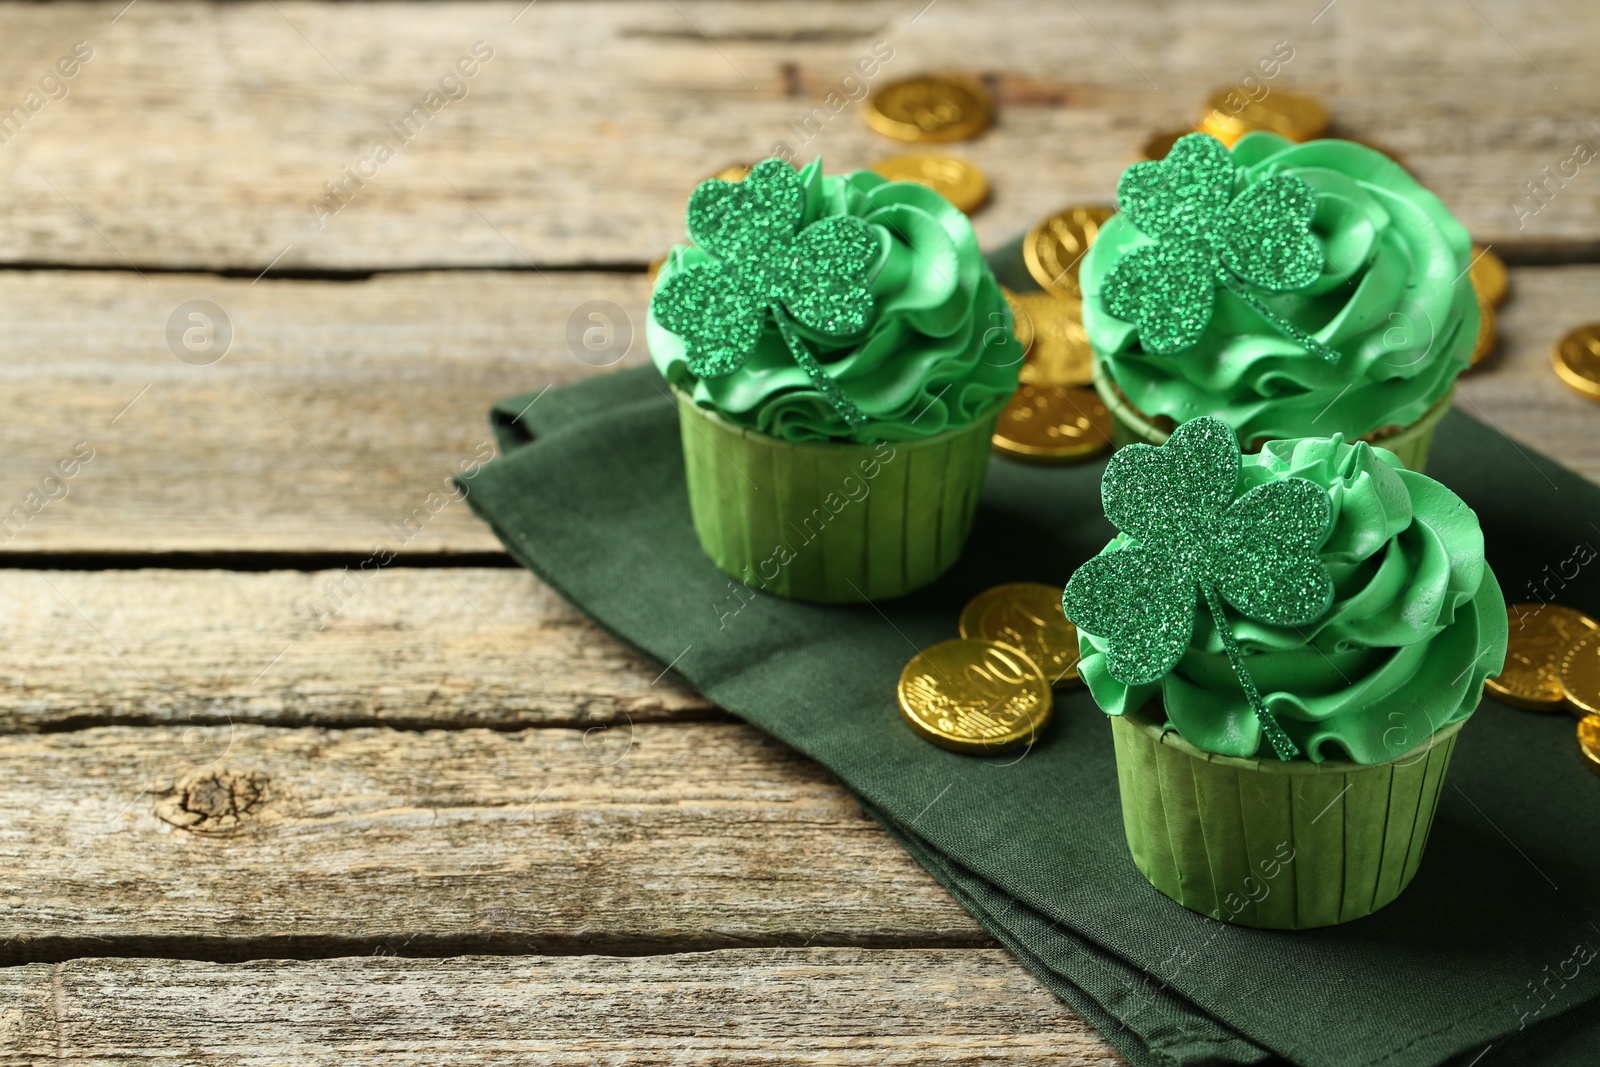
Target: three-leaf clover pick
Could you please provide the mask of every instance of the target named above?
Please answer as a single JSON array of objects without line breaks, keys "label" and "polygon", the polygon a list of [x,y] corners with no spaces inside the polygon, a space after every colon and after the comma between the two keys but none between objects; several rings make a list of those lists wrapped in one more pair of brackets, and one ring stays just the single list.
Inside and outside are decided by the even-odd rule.
[{"label": "three-leaf clover pick", "polygon": [[740,369],[754,352],[768,322],[774,323],[794,358],[852,429],[868,421],[806,345],[795,326],[797,322],[825,338],[844,340],[867,329],[875,310],[869,275],[879,256],[879,245],[867,223],[857,216],[828,216],[803,227],[806,194],[795,168],[778,158],[758,163],[742,183],[706,180],[691,194],[686,215],[689,237],[712,257],[671,276],[653,293],[652,312],[660,324],[687,341],[689,370],[702,377],[720,377]]},{"label": "three-leaf clover pick", "polygon": [[1327,491],[1309,480],[1293,477],[1262,484],[1238,496],[1242,460],[1234,430],[1217,418],[1203,417],[1179,426],[1163,446],[1133,444],[1114,454],[1101,481],[1104,511],[1125,537],[1117,547],[1085,562],[1071,577],[1063,593],[1063,612],[1082,630],[1105,641],[1108,673],[1128,685],[1148,684],[1174,669],[1192,640],[1198,600],[1206,603],[1239,682],[1277,756],[1287,760],[1299,752],[1268,710],[1253,681],[1225,613],[1224,603],[1246,617],[1271,625],[1300,626],[1313,622],[1330,608],[1334,592],[1331,576],[1317,553],[1329,534],[1332,510]]},{"label": "three-leaf clover pick", "polygon": [[1226,288],[1281,333],[1327,360],[1337,360],[1340,354],[1278,314],[1252,291],[1252,286],[1275,294],[1303,289],[1319,279],[1325,256],[1309,229],[1316,210],[1316,193],[1305,181],[1292,175],[1274,174],[1234,196],[1235,168],[1230,151],[1212,136],[1196,133],[1180,138],[1163,161],[1143,161],[1126,169],[1118,185],[1119,209],[1131,224],[1154,242],[1134,248],[1110,269],[1101,286],[1107,311],[1138,326],[1141,344],[1149,352],[1170,356],[1196,344],[1212,317],[1217,287]]}]

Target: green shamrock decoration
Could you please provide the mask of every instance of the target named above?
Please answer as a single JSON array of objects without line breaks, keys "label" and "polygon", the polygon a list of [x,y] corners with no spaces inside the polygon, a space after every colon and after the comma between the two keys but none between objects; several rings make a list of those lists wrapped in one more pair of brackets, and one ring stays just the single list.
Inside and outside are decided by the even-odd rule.
[{"label": "green shamrock decoration", "polygon": [[1248,618],[1272,625],[1301,626],[1317,620],[1333,603],[1333,579],[1317,553],[1329,534],[1332,511],[1327,491],[1307,479],[1291,478],[1270,482],[1237,496],[1242,464],[1234,430],[1217,418],[1203,417],[1179,426],[1163,446],[1132,444],[1113,455],[1102,478],[1104,513],[1127,538],[1115,550],[1090,559],[1073,573],[1063,592],[1063,612],[1083,630],[1105,640],[1108,673],[1129,686],[1151,683],[1170,672],[1190,645],[1196,620],[1198,587],[1247,698],[1278,758],[1292,759],[1299,751],[1265,707],[1225,616],[1224,602]]},{"label": "green shamrock decoration", "polygon": [[1275,293],[1304,289],[1320,277],[1325,257],[1309,230],[1316,208],[1316,194],[1309,184],[1292,175],[1272,175],[1234,197],[1235,169],[1230,151],[1212,136],[1196,133],[1180,138],[1163,161],[1143,161],[1126,169],[1118,185],[1119,210],[1137,229],[1157,243],[1136,248],[1114,265],[1103,281],[1102,294],[1110,313],[1139,326],[1141,344],[1149,352],[1170,356],[1196,344],[1212,317],[1217,286],[1224,287],[1284,335],[1331,362],[1340,355],[1276,313],[1251,291],[1252,286]]},{"label": "green shamrock decoration", "polygon": [[869,274],[879,255],[879,245],[866,221],[854,216],[828,216],[802,228],[806,195],[799,176],[790,164],[775,158],[758,163],[742,183],[711,179],[700,184],[688,200],[687,227],[693,242],[716,258],[693,265],[669,278],[654,293],[651,312],[664,327],[688,340],[688,368],[699,377],[721,377],[740,369],[753,354],[768,321],[773,321],[795,359],[852,429],[867,421],[805,344],[794,325],[795,321],[829,338],[844,340],[865,330],[875,312]]}]

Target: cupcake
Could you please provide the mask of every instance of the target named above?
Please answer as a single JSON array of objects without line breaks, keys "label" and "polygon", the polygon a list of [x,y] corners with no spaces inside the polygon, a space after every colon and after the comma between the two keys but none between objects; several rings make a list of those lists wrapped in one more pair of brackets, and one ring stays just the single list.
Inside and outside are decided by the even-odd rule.
[{"label": "cupcake", "polygon": [[1508,629],[1502,593],[1484,558],[1482,533],[1474,513],[1444,485],[1408,469],[1388,450],[1334,437],[1269,440],[1259,453],[1241,457],[1231,428],[1213,417],[1180,424],[1163,447],[1135,444],[1114,454],[1103,480],[1104,508],[1121,533],[1069,580],[1062,603],[1080,634],[1080,675],[1112,724],[1125,829],[1134,862],[1156,888],[1186,907],[1219,919],[1258,927],[1301,928],[1334,924],[1367,915],[1397,897],[1417,871],[1456,736],[1479,703],[1484,679],[1503,665]]},{"label": "cupcake", "polygon": [[931,582],[954,564],[969,532],[986,471],[995,419],[1016,388],[1022,352],[1012,333],[1011,314],[965,215],[928,187],[886,180],[868,171],[825,177],[818,160],[799,171],[777,158],[758,163],[742,183],[707,180],[689,198],[687,244],[674,247],[657,276],[646,333],[652,358],[677,397],[691,513],[699,542],[717,567],[755,589],[815,602],[855,602],[898,596]]},{"label": "cupcake", "polygon": [[1229,149],[1203,133],[1182,137],[1163,161],[1134,164],[1119,182],[1120,214],[1104,226],[1080,267],[1084,323],[1097,359],[1097,388],[1115,418],[1118,442],[1160,443],[1174,426],[1204,414],[1220,417],[1235,429],[1248,451],[1270,440],[1339,434],[1388,447],[1412,470],[1422,470],[1435,426],[1449,406],[1456,376],[1468,367],[1478,331],[1478,306],[1468,273],[1470,236],[1439,201],[1395,162],[1371,148],[1338,139],[1293,143],[1271,133],[1253,132]]}]

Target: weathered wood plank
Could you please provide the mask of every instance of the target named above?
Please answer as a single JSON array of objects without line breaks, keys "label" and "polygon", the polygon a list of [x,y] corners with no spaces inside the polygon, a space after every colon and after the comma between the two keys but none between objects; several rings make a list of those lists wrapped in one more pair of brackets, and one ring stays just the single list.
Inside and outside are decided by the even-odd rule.
[{"label": "weathered wood plank", "polygon": [[1550,366],[1555,343],[1567,332],[1586,323],[1600,321],[1600,268],[1570,267],[1515,270],[1511,295],[1498,312],[1500,345],[1489,361],[1460,378],[1456,406],[1519,442],[1530,445],[1594,481],[1600,481],[1600,405],[1561,383]]},{"label": "weathered wood plank", "polygon": [[0,647],[6,648],[7,668],[0,675],[0,731],[53,729],[96,724],[176,723],[225,730],[227,724],[430,727],[556,725],[587,729],[603,725],[720,717],[701,696],[604,633],[532,575],[518,569],[392,568],[356,579],[357,571],[252,573],[147,569],[97,572],[0,571]]},{"label": "weathered wood plank", "polygon": [[[0,272],[0,349],[8,353],[0,377],[15,398],[0,429],[0,521],[31,501],[39,510],[0,528],[0,554],[29,558],[90,553],[339,553],[357,562],[385,552],[407,556],[499,553],[498,543],[462,502],[436,497],[448,474],[492,450],[484,415],[494,399],[603,372],[573,355],[566,342],[566,321],[585,300],[614,301],[635,329],[632,350],[617,366],[643,361],[642,318],[647,294],[642,276],[596,274],[551,275],[458,272],[384,276],[362,283],[274,282],[102,273]],[[1600,479],[1593,406],[1564,388],[1548,370],[1549,349],[1564,330],[1595,317],[1600,267],[1520,268],[1512,272],[1513,296],[1503,310],[1501,353],[1463,385],[1464,407],[1594,479]],[[172,356],[164,337],[166,319],[181,302],[209,298],[224,308],[236,327],[235,349],[213,366],[191,366]],[[44,482],[86,440],[95,455],[62,484]]]},{"label": "weathered wood plank", "polygon": [[0,739],[0,864],[9,872],[0,913],[0,962],[49,961],[107,954],[219,959],[345,955],[640,951],[783,945],[959,947],[989,944],[984,931],[815,764],[741,723],[696,723],[573,730],[486,731],[286,730],[244,725],[202,734],[176,727],[116,727]]},{"label": "weathered wood plank", "polygon": [[1019,1062],[1108,1067],[1124,1062],[1103,1040],[999,950],[776,949],[719,951],[651,957],[460,957],[444,960],[365,958],[232,964],[124,959],[89,959],[0,970],[0,1062],[68,1060],[96,1067],[148,1062],[222,1062],[247,1066],[341,1064],[380,1053],[389,1063],[529,1065],[568,1062],[631,1064],[894,1064]]},{"label": "weathered wood plank", "polygon": [[[566,321],[585,300],[611,300],[637,319],[646,297],[643,275],[440,274],[384,277],[361,283],[278,282],[108,273],[0,273],[0,350],[7,353],[0,379],[18,399],[0,425],[0,517],[22,504],[38,511],[0,528],[4,552],[340,552],[357,561],[394,555],[498,551],[498,543],[464,503],[446,496],[450,475],[494,453],[486,411],[500,396],[573,381],[596,370],[573,355],[566,342]],[[179,360],[168,347],[167,323],[179,304],[207,298],[222,308],[234,330],[233,348],[217,363],[201,367]],[[48,478],[75,456],[80,440],[93,452],[54,503]],[[642,336],[636,336],[625,364],[645,360]]]},{"label": "weathered wood plank", "polygon": [[[1260,0],[1210,0],[1177,8],[1158,0],[1050,5],[1017,0],[945,0],[931,7],[885,0],[788,5],[709,2],[362,4],[185,2],[135,5],[92,3],[0,6],[0,109],[23,103],[56,61],[86,40],[94,56],[10,136],[0,177],[0,262],[247,270],[472,265],[642,264],[680,235],[684,195],[706,173],[786,144],[802,159],[823,153],[833,168],[859,167],[902,147],[869,132],[856,114],[856,64],[882,42],[893,52],[873,81],[950,67],[990,74],[1001,99],[1001,121],[982,139],[957,147],[991,172],[997,196],[977,223],[985,244],[997,244],[1063,202],[1111,197],[1117,175],[1151,133],[1196,120],[1209,90],[1238,78],[1283,39],[1294,55],[1271,84],[1313,90],[1331,106],[1340,133],[1380,142],[1400,153],[1484,241],[1562,244],[1600,253],[1600,184],[1577,164],[1524,219],[1512,206],[1582,143],[1599,144],[1600,81],[1593,66],[1587,0],[1412,4],[1346,0],[1324,12]],[[393,130],[479,40],[495,54],[458,88],[405,139]],[[328,197],[326,182],[343,183],[348,204]],[[319,218],[315,200],[340,209]],[[395,154],[379,164],[379,142]]]}]

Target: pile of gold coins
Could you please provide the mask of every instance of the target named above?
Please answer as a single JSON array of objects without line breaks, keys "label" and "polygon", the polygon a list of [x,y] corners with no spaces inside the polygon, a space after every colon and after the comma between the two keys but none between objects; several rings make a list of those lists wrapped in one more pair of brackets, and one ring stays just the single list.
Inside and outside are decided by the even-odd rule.
[{"label": "pile of gold coins", "polygon": [[1515,604],[1508,608],[1510,634],[1505,666],[1498,678],[1486,679],[1485,690],[1502,702],[1520,709],[1543,712],[1568,711],[1579,717],[1576,740],[1589,767],[1600,774],[1600,623],[1573,609],[1551,603]]},{"label": "pile of gold coins", "polygon": [[[961,75],[935,75],[914,77],[886,84],[868,98],[862,112],[868,127],[885,136],[910,143],[947,143],[974,138],[989,126],[994,112],[993,97],[979,80]],[[936,190],[960,210],[970,214],[988,201],[989,183],[984,173],[972,162],[952,155],[894,155],[873,164],[870,169],[890,180],[916,182]]]},{"label": "pile of gold coins", "polygon": [[1048,723],[1053,707],[1052,688],[1078,684],[1078,630],[1061,612],[1061,588],[1038,583],[1013,583],[986,590],[966,605],[959,616],[959,639],[941,642],[917,654],[905,667],[898,682],[898,702],[907,721],[917,733],[937,746],[968,754],[993,755],[1034,744]]},{"label": "pile of gold coins", "polygon": [[1082,298],[1078,277],[1081,259],[1115,209],[1101,206],[1075,205],[1054,213],[1031,227],[1023,239],[1024,264],[1041,291],[1022,294],[1005,292],[1013,314],[1016,336],[1024,351],[1019,390],[1000,416],[992,442],[996,451],[1015,458],[1044,464],[1089,460],[1113,448],[1111,416],[1092,386],[1095,359],[1082,320]]}]

